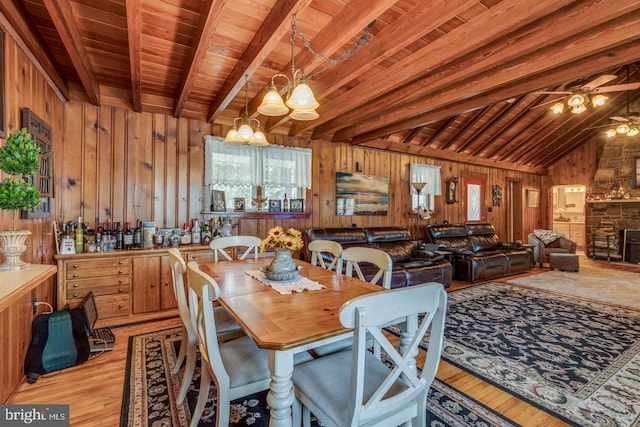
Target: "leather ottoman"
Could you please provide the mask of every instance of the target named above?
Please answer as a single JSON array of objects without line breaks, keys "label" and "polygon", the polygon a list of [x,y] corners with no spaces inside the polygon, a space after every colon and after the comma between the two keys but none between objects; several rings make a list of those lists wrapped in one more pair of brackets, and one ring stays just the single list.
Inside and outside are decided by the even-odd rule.
[{"label": "leather ottoman", "polygon": [[575,254],[565,253],[549,253],[549,258],[550,270],[558,269],[564,271],[570,271],[579,272],[579,256]]}]

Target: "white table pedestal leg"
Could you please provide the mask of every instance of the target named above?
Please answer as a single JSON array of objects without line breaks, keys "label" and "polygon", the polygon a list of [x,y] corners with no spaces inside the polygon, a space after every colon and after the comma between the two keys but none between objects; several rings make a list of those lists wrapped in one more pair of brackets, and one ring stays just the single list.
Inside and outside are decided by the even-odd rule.
[{"label": "white table pedestal leg", "polygon": [[[405,352],[414,337],[418,327],[418,319],[414,316],[410,316],[405,323],[401,325],[401,332],[399,342],[398,349],[401,354]],[[409,364],[414,372],[418,371],[417,370],[415,359],[418,354],[417,349],[412,356],[412,359]]]},{"label": "white table pedestal leg", "polygon": [[272,427],[292,427],[292,415],[291,411],[294,400],[292,377],[294,362],[294,356],[292,351],[275,351],[271,350],[269,353],[269,367],[271,374],[271,378],[270,389],[267,397],[267,401],[270,407],[270,421],[269,425]]}]

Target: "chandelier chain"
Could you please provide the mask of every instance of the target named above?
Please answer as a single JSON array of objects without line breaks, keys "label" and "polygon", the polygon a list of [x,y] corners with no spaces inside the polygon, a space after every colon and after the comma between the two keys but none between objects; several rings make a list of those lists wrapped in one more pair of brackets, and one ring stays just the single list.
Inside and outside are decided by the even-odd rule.
[{"label": "chandelier chain", "polygon": [[368,46],[370,41],[368,27],[365,28],[361,37],[344,53],[338,57],[334,58],[331,58],[315,51],[295,23],[295,15],[292,16],[292,31],[302,40],[305,47],[313,54],[315,58],[330,64],[308,77],[312,79],[332,66],[345,61],[355,54],[359,47]]}]

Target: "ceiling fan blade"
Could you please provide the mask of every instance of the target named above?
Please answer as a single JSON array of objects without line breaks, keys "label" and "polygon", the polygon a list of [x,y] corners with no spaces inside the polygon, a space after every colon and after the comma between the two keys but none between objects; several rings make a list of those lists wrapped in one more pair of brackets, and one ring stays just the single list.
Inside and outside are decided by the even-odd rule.
[{"label": "ceiling fan blade", "polygon": [[630,121],[627,118],[616,116],[612,117],[610,117],[610,119],[618,121],[625,122]]},{"label": "ceiling fan blade", "polygon": [[530,93],[536,95],[547,94],[570,94],[573,92],[567,91],[535,91]]},{"label": "ceiling fan blade", "polygon": [[595,88],[590,91],[593,93],[603,93],[620,91],[633,90],[640,88],[640,82],[635,82],[637,83],[632,83],[616,85],[599,87],[600,88]]},{"label": "ceiling fan blade", "polygon": [[582,90],[583,89],[591,90],[616,78],[618,77],[615,75],[603,75],[598,77],[590,82],[582,86]]}]

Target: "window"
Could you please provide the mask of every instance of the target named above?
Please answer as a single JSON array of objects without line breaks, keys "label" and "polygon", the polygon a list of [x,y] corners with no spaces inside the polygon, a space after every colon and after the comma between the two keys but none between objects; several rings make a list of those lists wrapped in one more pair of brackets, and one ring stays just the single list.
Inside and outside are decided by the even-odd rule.
[{"label": "window", "polygon": [[[434,210],[435,203],[434,200],[434,196],[442,195],[441,190],[440,166],[427,165],[414,163],[410,163],[410,189],[412,197],[412,210],[416,210],[421,205],[430,210]],[[411,184],[415,182],[422,182],[426,183],[419,196]]]},{"label": "window", "polygon": [[237,145],[225,144],[222,137],[205,136],[205,184],[210,188],[208,198],[210,198],[212,190],[221,190],[225,192],[225,199],[245,198],[247,210],[255,210],[255,206],[251,199],[256,196],[258,186],[262,186],[262,196],[268,199],[283,199],[285,194],[288,199],[305,197],[305,189],[311,188],[311,149],[294,148],[272,145],[265,147],[257,147],[246,145]]}]

